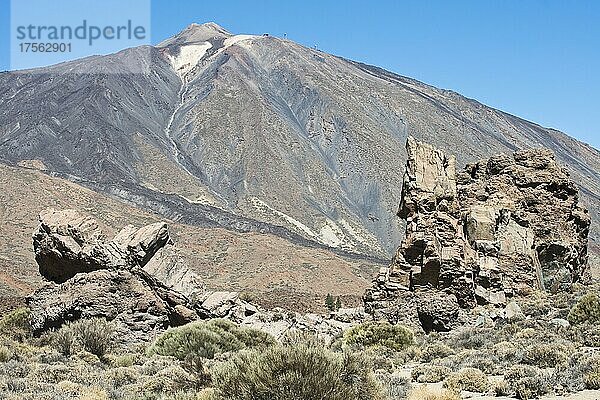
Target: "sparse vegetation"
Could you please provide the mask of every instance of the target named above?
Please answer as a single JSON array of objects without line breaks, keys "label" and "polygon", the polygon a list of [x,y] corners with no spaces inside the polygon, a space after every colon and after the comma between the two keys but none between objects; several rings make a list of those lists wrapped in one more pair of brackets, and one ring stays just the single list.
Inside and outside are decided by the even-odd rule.
[{"label": "sparse vegetation", "polygon": [[315,340],[305,340],[296,344],[272,346],[264,350],[254,350],[237,353],[231,360],[214,370],[214,379],[217,399],[236,400],[283,400],[294,399],[365,400],[382,398],[381,390],[374,378],[363,358],[351,353],[335,353],[328,350]]},{"label": "sparse vegetation", "polygon": [[580,324],[585,322],[594,323],[600,322],[600,297],[594,293],[588,293],[581,298],[571,309],[568,316],[569,322],[574,325]]},{"label": "sparse vegetation", "polygon": [[230,321],[221,319],[215,319],[206,322],[202,321],[188,324],[181,327],[172,328],[158,337],[150,348],[151,353],[175,357],[180,360],[190,359],[196,357],[211,359],[217,354],[242,350],[246,348],[265,347],[275,344],[275,340],[269,335],[256,329],[242,328]]},{"label": "sparse vegetation", "polygon": [[502,380],[497,382],[493,383],[493,393],[497,396],[510,396],[511,392],[511,389],[509,385],[505,380]]},{"label": "sparse vegetation", "polygon": [[[410,399],[455,400],[463,390],[527,399],[537,398],[546,394],[563,395],[587,389],[600,390],[600,355],[597,349],[586,344],[593,342],[598,325],[587,320],[573,325],[550,322],[554,318],[566,318],[574,307],[578,293],[558,298],[551,296],[538,296],[524,310],[528,318],[516,321],[499,321],[492,327],[456,329],[447,333],[414,334],[407,328],[382,322],[367,322],[349,329],[327,346],[301,331],[284,336],[280,345],[266,333],[241,327],[227,320],[201,321],[166,331],[147,348],[140,346],[129,347],[118,344],[110,323],[103,320],[82,320],[64,325],[59,329],[37,339],[28,331],[24,310],[3,318],[0,327],[21,327],[13,331],[3,328],[0,337],[0,394],[3,398],[31,400],[42,398],[165,400],[227,400],[304,398],[401,400]],[[540,317],[528,316],[529,310]],[[328,390],[334,394],[323,398]]]},{"label": "sparse vegetation", "polygon": [[411,373],[413,380],[420,383],[435,383],[443,381],[451,372],[450,368],[443,366],[424,364],[425,365],[420,365],[414,368]]},{"label": "sparse vegetation", "polygon": [[425,386],[421,386],[411,391],[408,396],[407,400],[461,400],[461,396],[457,393],[451,390],[445,389],[432,389]]},{"label": "sparse vegetation", "polygon": [[510,389],[519,399],[530,399],[538,397],[550,391],[550,388],[547,381],[547,378],[540,369],[532,366],[524,365],[517,365],[508,369],[504,376],[504,378]]},{"label": "sparse vegetation", "polygon": [[486,392],[489,388],[489,382],[487,376],[481,371],[475,368],[463,368],[459,372],[453,373],[444,380],[444,387],[457,391],[461,391],[464,390],[474,392]]},{"label": "sparse vegetation", "polygon": [[355,344],[363,346],[382,346],[396,350],[402,350],[407,348],[414,343],[414,333],[409,329],[400,325],[393,325],[386,321],[381,321],[377,322],[367,322],[348,329],[344,335],[344,339],[347,344]]},{"label": "sparse vegetation", "polygon": [[568,350],[566,346],[558,343],[554,343],[552,344],[533,344],[528,346],[525,350],[523,358],[523,363],[533,365],[542,368],[549,368],[558,366],[566,363],[568,359]]},{"label": "sparse vegetation", "polygon": [[422,361],[426,362],[430,362],[436,359],[444,358],[449,356],[455,354],[455,351],[447,345],[443,343],[437,342],[433,343],[425,346],[422,352],[421,357]]}]

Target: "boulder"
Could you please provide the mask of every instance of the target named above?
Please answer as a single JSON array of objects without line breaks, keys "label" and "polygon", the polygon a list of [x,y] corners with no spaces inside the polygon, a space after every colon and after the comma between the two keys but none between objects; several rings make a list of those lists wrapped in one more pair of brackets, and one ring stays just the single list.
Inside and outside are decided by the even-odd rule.
[{"label": "boulder", "polygon": [[239,292],[234,292],[218,291],[216,292],[208,293],[201,303],[201,307],[208,318],[222,318],[228,316],[239,303]]},{"label": "boulder", "polygon": [[363,322],[368,318],[364,311],[364,308],[360,307],[354,308],[341,308],[338,310],[330,313],[330,319],[332,319],[344,323],[359,323]]},{"label": "boulder", "polygon": [[57,211],[53,209],[49,209],[42,212],[39,217],[40,223],[33,235],[33,244],[36,262],[38,263],[40,274],[47,279],[57,283],[62,283],[81,272],[89,272],[100,269],[124,267],[126,263],[124,255],[117,247],[105,244],[105,238],[95,220],[88,216],[83,216],[74,210]]},{"label": "boulder", "polygon": [[408,137],[406,147],[408,157],[403,182],[401,203],[398,214],[402,218],[407,218],[423,209],[434,211],[442,200],[454,201],[456,194],[456,162],[454,156],[448,157],[441,151],[430,145],[416,141],[413,137]]},{"label": "boulder", "polygon": [[143,278],[143,275],[127,270],[105,270],[77,274],[64,283],[47,285],[36,291],[28,300],[28,305],[31,311],[31,324],[34,334],[57,328],[66,322],[84,318],[100,317],[114,322],[120,340],[127,342],[149,341],[157,334],[172,326],[177,326],[198,318],[195,312],[187,308],[185,298],[161,285],[150,277]]},{"label": "boulder", "polygon": [[510,301],[512,302],[508,303],[501,314],[501,317],[510,321],[517,320],[521,320],[525,318],[525,316],[522,311],[520,306],[514,301]]},{"label": "boulder", "polygon": [[123,341],[145,341],[171,326],[178,326],[200,317],[202,309],[196,300],[204,295],[205,287],[201,279],[184,262],[169,235],[167,225],[161,222],[138,228],[126,226],[111,241],[103,234],[95,220],[74,210],[57,211],[50,209],[40,213],[40,223],[33,235],[33,245],[40,272],[50,282],[29,296],[27,302],[31,310],[30,318],[34,333],[38,334],[79,318],[102,317],[115,323]]},{"label": "boulder", "polygon": [[425,332],[438,331],[448,331],[457,323],[459,312],[459,303],[454,295],[446,295],[442,293],[423,293],[418,296],[416,308],[419,320]]},{"label": "boulder", "polygon": [[549,324],[553,325],[560,328],[568,328],[571,326],[568,320],[560,318],[554,318],[549,321]]},{"label": "boulder", "polygon": [[242,325],[265,331],[271,334],[277,339],[281,341],[285,340],[286,336],[296,332],[307,332],[313,334],[326,343],[331,343],[335,338],[340,336],[345,330],[358,323],[366,321],[368,317],[361,308],[340,310],[343,317],[337,319],[333,314],[328,317],[315,314],[305,314],[305,315],[276,308],[268,311],[261,310],[255,314],[246,317],[238,321]]},{"label": "boulder", "polygon": [[196,272],[193,272],[180,255],[178,249],[172,245],[168,245],[157,250],[149,261],[143,266],[143,270],[156,278],[161,282],[170,288],[183,294],[191,300],[195,300],[200,296],[204,294],[206,290],[205,284]]},{"label": "boulder", "polygon": [[166,222],[158,222],[136,229],[132,224],[125,227],[114,237],[113,242],[123,253],[128,255],[137,265],[143,266],[152,259],[156,252],[163,248],[168,244],[172,244],[168,231]]}]

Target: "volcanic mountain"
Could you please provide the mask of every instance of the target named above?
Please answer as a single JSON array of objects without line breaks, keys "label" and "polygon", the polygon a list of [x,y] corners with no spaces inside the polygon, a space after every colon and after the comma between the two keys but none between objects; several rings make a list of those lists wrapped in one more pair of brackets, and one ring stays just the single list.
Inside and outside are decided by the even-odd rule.
[{"label": "volcanic mountain", "polygon": [[[156,45],[131,48],[112,55],[90,57],[38,69],[1,73],[0,83],[0,159],[6,165],[42,169],[45,174],[101,195],[192,227],[273,235],[292,245],[374,265],[385,263],[401,239],[401,224],[395,214],[400,198],[403,169],[406,161],[405,142],[408,134],[457,156],[459,165],[500,153],[541,146],[551,149],[579,186],[581,198],[592,214],[591,252],[597,255],[600,233],[598,206],[600,202],[600,151],[553,129],[545,128],[453,93],[371,66],[302,46],[289,40],[265,35],[234,35],[214,23],[193,24],[175,36]],[[33,198],[20,200],[36,212],[42,205]],[[4,215],[10,225],[18,225],[9,209]],[[327,276],[328,270],[317,264],[321,276]],[[13,181],[3,178],[5,192]]]}]

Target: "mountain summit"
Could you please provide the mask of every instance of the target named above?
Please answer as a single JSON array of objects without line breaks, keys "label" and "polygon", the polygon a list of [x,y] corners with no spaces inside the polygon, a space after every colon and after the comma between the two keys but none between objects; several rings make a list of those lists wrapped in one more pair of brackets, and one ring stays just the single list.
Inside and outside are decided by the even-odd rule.
[{"label": "mountain summit", "polygon": [[175,44],[191,44],[204,42],[219,39],[224,39],[233,35],[226,30],[224,28],[213,22],[209,22],[202,24],[192,23],[178,34],[158,44],[157,47],[166,47]]}]

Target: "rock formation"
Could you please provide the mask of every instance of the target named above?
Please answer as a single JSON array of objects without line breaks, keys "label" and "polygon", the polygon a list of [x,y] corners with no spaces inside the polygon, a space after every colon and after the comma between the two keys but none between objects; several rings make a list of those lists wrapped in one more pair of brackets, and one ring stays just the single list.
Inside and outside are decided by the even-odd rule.
[{"label": "rock formation", "polygon": [[170,326],[176,326],[198,318],[204,313],[199,299],[205,295],[205,288],[201,279],[185,265],[174,246],[165,223],[156,223],[138,229],[132,226],[126,226],[111,240],[107,240],[94,219],[72,210],[57,211],[50,209],[40,213],[40,223],[33,235],[33,246],[40,273],[51,282],[30,295],[27,302],[31,310],[31,323],[35,333],[58,327],[67,321],[80,318],[101,317],[114,321],[118,329],[128,341],[146,340]]},{"label": "rock formation", "polygon": [[460,321],[460,310],[485,304],[504,305],[508,298],[531,289],[558,291],[584,278],[587,260],[587,240],[590,224],[589,214],[578,205],[578,191],[565,169],[559,166],[550,150],[536,149],[517,152],[512,156],[498,155],[465,167],[463,171],[456,173],[456,159],[431,146],[409,137],[406,145],[408,156],[398,216],[406,220],[405,238],[398,249],[389,268],[382,268],[373,285],[365,294],[365,309],[377,318],[384,317],[395,321],[402,320],[421,325],[425,330],[447,330]]},{"label": "rock formation", "polygon": [[114,322],[122,342],[147,342],[169,327],[181,325],[197,319],[226,318],[246,326],[251,326],[271,333],[278,338],[293,330],[310,331],[329,341],[352,324],[368,317],[359,309],[344,309],[324,318],[314,314],[303,315],[282,310],[265,311],[241,299],[238,292],[208,291],[199,276],[193,272],[179,255],[165,223],[159,222],[139,228],[129,225],[124,227],[111,241],[104,235],[95,220],[74,210],[57,211],[49,209],[40,214],[40,223],[33,235],[33,246],[40,273],[50,282],[27,297],[32,327],[36,334],[59,327],[66,322],[82,318],[100,317]]}]

